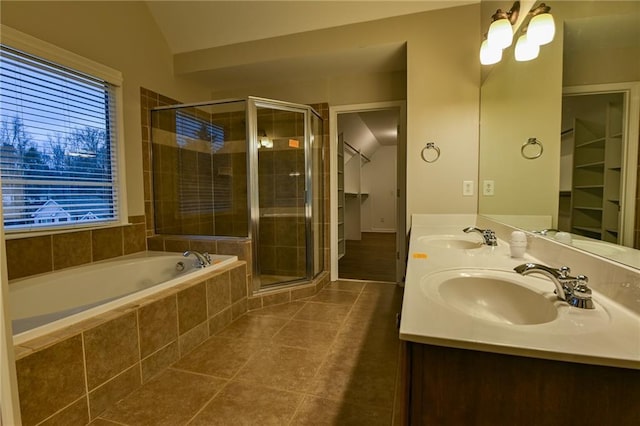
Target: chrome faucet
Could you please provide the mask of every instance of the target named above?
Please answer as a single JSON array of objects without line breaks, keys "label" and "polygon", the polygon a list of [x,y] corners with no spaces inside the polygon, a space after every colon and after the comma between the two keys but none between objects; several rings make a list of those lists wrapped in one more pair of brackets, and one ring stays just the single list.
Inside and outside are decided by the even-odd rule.
[{"label": "chrome faucet", "polygon": [[463,232],[468,233],[473,232],[477,232],[481,234],[483,239],[483,243],[489,246],[497,246],[497,239],[494,231],[489,229],[483,230],[476,227],[468,227],[464,229],[463,228]]},{"label": "chrome faucet", "polygon": [[537,273],[550,278],[556,288],[555,292],[558,298],[575,307],[586,309],[593,309],[594,307],[591,296],[593,291],[587,286],[588,279],[585,275],[569,276],[570,268],[563,266],[558,269],[551,268],[543,265],[531,263],[526,263],[515,267],[513,270],[522,275]]},{"label": "chrome faucet", "polygon": [[548,229],[536,230],[532,231],[533,233],[545,236],[550,232],[554,232],[556,233],[560,232],[560,230],[551,228],[552,229]]},{"label": "chrome faucet", "polygon": [[201,253],[197,251],[193,250],[189,251],[189,250],[183,253],[183,257],[187,257],[193,254],[196,258],[196,262],[195,263],[197,268],[203,268],[209,265],[211,265],[211,256],[207,253]]}]

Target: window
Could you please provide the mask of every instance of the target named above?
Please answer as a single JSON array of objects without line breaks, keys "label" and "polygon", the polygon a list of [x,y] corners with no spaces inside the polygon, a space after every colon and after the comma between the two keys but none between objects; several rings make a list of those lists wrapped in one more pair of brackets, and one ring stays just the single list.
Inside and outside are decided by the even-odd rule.
[{"label": "window", "polygon": [[3,44],[0,48],[0,175],[2,182],[4,225],[6,231],[27,231],[93,225],[117,224],[121,219],[121,192],[118,177],[118,141],[116,105],[116,86],[106,80]]},{"label": "window", "polygon": [[[221,156],[215,161],[214,156],[224,148],[225,140],[224,128],[211,122],[211,115],[201,111],[188,109],[188,112],[176,111],[175,120],[177,145],[181,151],[179,166],[180,170],[179,187],[179,209],[182,214],[209,214],[213,212],[227,212],[231,210],[231,168],[222,166],[216,168],[217,174],[214,181],[209,172],[199,169],[205,165],[212,171],[214,163],[220,163],[226,161]],[[194,174],[193,162],[185,150],[197,153],[199,159],[197,163],[197,174]],[[198,152],[198,144],[207,141],[204,150],[205,156]],[[205,117],[197,117],[198,113]],[[202,161],[204,156],[207,161]]]}]

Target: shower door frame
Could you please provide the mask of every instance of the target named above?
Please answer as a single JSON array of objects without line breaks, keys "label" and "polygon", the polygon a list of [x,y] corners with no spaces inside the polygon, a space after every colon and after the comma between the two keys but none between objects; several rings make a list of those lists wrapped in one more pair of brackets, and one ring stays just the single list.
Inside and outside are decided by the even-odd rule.
[{"label": "shower door frame", "polygon": [[[247,119],[247,173],[248,209],[250,217],[248,234],[252,242],[252,285],[254,294],[262,291],[285,287],[312,280],[314,276],[314,235],[312,227],[313,188],[312,183],[312,160],[311,139],[312,135],[311,114],[316,115],[322,123],[322,117],[310,106],[283,101],[257,97],[248,96],[246,113]],[[306,256],[305,277],[289,281],[274,283],[263,288],[261,284],[259,246],[260,208],[259,203],[258,142],[257,108],[269,108],[278,110],[304,114],[304,180],[305,184],[304,205],[305,233],[305,252]],[[318,177],[323,180],[323,175]]]}]

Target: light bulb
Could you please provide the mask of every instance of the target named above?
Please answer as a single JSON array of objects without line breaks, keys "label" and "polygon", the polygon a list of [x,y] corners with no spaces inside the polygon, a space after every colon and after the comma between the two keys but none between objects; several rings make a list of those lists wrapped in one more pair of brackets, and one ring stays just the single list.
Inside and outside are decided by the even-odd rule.
[{"label": "light bulb", "polygon": [[488,44],[488,40],[484,40],[481,46],[480,51],[480,61],[482,65],[491,65],[500,62],[502,58],[502,49],[498,48],[493,48]]},{"label": "light bulb", "polygon": [[504,18],[494,21],[490,26],[487,37],[488,44],[493,48],[503,49],[510,46],[512,43],[513,36],[513,32],[511,24],[508,19]]},{"label": "light bulb", "polygon": [[540,49],[538,44],[532,43],[528,40],[528,33],[519,37],[515,49],[515,57],[516,61],[528,61],[534,59],[538,56]]},{"label": "light bulb", "polygon": [[550,13],[543,13],[533,17],[530,21],[527,31],[527,34],[529,42],[539,45],[544,45],[549,43],[553,40],[555,33],[555,25],[553,17]]}]

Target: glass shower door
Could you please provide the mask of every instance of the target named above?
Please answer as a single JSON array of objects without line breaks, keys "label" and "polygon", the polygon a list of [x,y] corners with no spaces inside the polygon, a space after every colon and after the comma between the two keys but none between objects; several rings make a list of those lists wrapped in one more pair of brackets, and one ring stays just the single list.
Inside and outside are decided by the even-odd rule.
[{"label": "glass shower door", "polygon": [[255,146],[252,150],[254,171],[251,197],[255,207],[257,200],[257,208],[252,208],[253,240],[258,249],[253,251],[257,255],[254,282],[257,289],[307,278],[307,229],[306,210],[305,137],[306,109],[301,109],[282,104],[255,101],[255,121],[250,132],[254,132]]}]

